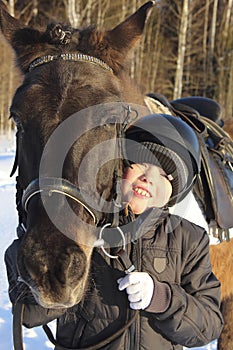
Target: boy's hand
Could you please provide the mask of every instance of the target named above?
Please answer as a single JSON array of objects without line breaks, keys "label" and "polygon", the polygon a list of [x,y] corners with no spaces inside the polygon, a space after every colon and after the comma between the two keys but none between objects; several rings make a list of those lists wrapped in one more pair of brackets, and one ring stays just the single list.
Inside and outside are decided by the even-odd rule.
[{"label": "boy's hand", "polygon": [[144,309],[148,307],[151,301],[153,295],[154,287],[154,283],[152,277],[148,273],[144,272],[133,272],[128,274],[124,277],[117,280],[118,284],[119,284],[118,289],[121,291],[125,289],[128,295],[128,299],[130,303],[130,307],[135,310],[140,309]]}]

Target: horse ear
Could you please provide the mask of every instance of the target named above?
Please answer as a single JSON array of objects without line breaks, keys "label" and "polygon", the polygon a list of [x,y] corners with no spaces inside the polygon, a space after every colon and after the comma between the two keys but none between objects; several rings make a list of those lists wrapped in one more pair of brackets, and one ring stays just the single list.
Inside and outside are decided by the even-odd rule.
[{"label": "horse ear", "polygon": [[125,56],[126,54],[136,46],[141,37],[142,36],[146,21],[150,14],[153,6],[155,5],[155,1],[149,1],[139,8],[135,13],[130,16],[124,21],[111,30],[107,32],[108,41],[109,41],[112,47],[118,50],[123,52]]},{"label": "horse ear", "polygon": [[16,53],[16,55],[18,55],[20,50],[22,53],[25,49],[26,51],[27,45],[28,45],[32,44],[40,34],[39,31],[25,27],[25,25],[17,19],[13,17],[8,13],[6,8],[2,1],[0,1],[0,28],[4,37],[9,43]]},{"label": "horse ear", "polygon": [[30,62],[30,53],[36,54],[36,48],[32,49],[32,45],[40,42],[42,35],[38,30],[25,27],[25,25],[17,19],[13,17],[8,13],[6,8],[2,1],[0,1],[0,28],[4,37],[8,42],[11,46],[15,52],[17,60],[18,67],[25,73],[27,71],[28,65]]},{"label": "horse ear", "polygon": [[23,28],[23,26],[20,22],[20,21],[10,15],[7,11],[6,7],[2,1],[0,3],[0,28],[4,37],[6,38],[9,43],[13,46],[13,39],[16,31],[22,28]]}]

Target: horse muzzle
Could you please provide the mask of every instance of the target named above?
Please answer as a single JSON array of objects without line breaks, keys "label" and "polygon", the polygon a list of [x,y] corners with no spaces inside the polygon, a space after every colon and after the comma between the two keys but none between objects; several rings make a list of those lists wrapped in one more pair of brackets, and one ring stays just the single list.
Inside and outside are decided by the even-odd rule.
[{"label": "horse muzzle", "polygon": [[17,262],[19,274],[19,280],[24,283],[28,288],[28,295],[33,296],[36,302],[43,307],[48,308],[68,308],[78,303],[82,298],[85,291],[89,269],[89,255],[78,246],[68,240],[67,241],[67,246],[59,245],[59,239],[58,242],[57,247],[51,246],[48,250],[49,254],[45,253],[44,247],[38,245],[37,251],[32,250],[32,245],[36,245],[36,241],[32,241],[26,238],[19,249]]}]

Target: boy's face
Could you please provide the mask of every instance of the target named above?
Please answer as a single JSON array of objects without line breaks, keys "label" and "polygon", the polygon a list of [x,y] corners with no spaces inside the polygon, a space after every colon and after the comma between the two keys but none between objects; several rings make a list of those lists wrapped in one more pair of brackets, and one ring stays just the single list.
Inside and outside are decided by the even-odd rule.
[{"label": "boy's face", "polygon": [[162,168],[148,163],[144,163],[142,164],[132,164],[132,168],[128,167],[125,171],[122,184],[122,189],[123,201],[129,203],[130,206],[134,214],[139,214],[143,213],[147,209],[153,207],[160,208],[167,204],[169,200],[172,193],[172,186],[170,182],[167,177],[167,175]]}]

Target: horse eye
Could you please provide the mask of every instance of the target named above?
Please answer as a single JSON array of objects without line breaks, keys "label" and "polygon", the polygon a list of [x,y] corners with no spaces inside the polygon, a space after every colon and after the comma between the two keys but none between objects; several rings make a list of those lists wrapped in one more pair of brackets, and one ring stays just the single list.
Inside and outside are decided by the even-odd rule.
[{"label": "horse eye", "polygon": [[10,118],[12,118],[14,122],[15,123],[18,130],[19,131],[23,131],[23,126],[19,116],[13,113],[11,113]]}]

